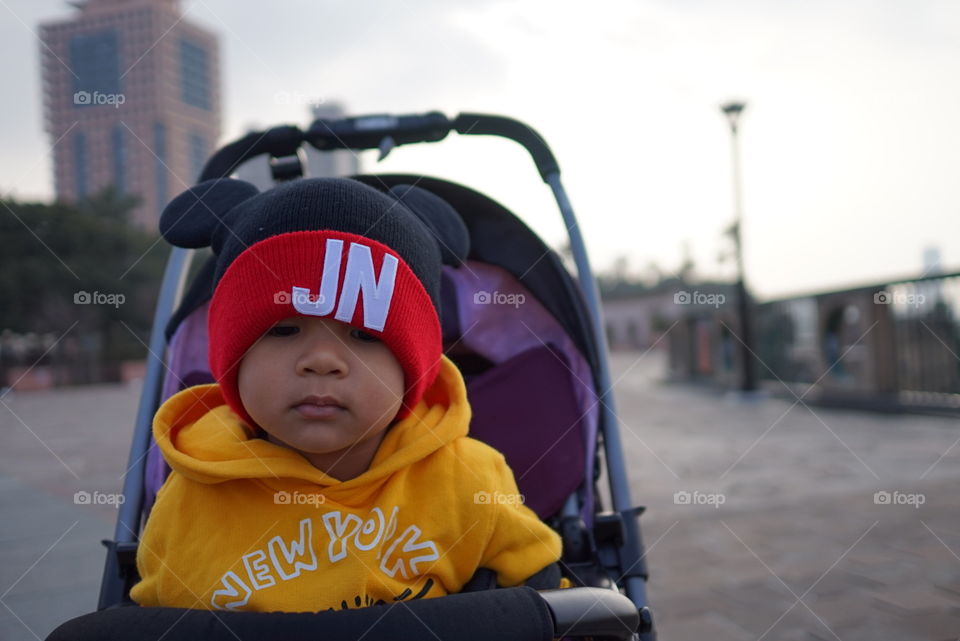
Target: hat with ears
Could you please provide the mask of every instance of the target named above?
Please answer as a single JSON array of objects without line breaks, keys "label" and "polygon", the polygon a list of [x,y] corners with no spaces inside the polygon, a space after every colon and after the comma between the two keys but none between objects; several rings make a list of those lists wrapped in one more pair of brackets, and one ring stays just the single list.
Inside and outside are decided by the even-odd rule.
[{"label": "hat with ears", "polygon": [[208,315],[209,360],[213,376],[221,386],[225,401],[251,427],[256,426],[244,407],[238,389],[239,364],[247,350],[273,325],[284,318],[300,315],[326,317],[360,328],[384,341],[403,368],[405,391],[398,419],[410,414],[439,371],[442,342],[438,312],[441,263],[459,264],[469,252],[469,235],[460,216],[441,198],[416,186],[400,185],[383,192],[347,178],[314,178],[288,182],[261,193],[253,184],[225,177],[200,183],[173,199],[161,214],[160,232],[171,244],[186,248],[211,247],[216,257],[213,294]]}]

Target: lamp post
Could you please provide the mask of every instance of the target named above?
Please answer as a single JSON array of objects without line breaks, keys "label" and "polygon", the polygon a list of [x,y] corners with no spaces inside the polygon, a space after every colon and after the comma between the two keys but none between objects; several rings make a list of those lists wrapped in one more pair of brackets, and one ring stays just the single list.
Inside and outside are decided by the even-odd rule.
[{"label": "lamp post", "polygon": [[742,226],[741,180],[738,129],[739,119],[746,105],[741,102],[730,102],[720,106],[730,125],[732,138],[732,156],[734,203],[734,221],[731,230],[735,246],[735,251],[738,273],[738,280],[736,285],[738,312],[740,323],[740,346],[742,366],[741,392],[750,394],[757,390],[755,363],[753,355],[752,325],[750,315],[750,303],[746,286],[743,259],[741,230]]}]

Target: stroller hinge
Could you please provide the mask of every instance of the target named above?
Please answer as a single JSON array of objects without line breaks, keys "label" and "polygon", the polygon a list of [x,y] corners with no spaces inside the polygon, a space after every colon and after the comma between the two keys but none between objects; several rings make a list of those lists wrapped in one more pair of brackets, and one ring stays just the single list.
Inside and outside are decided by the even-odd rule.
[{"label": "stroller hinge", "polygon": [[276,182],[284,182],[301,178],[306,176],[305,168],[307,165],[307,159],[306,154],[303,148],[298,147],[293,154],[281,156],[270,156],[269,163],[272,178]]},{"label": "stroller hinge", "polygon": [[136,567],[136,557],[138,546],[137,542],[118,542],[110,540],[102,540],[101,542],[108,550],[108,554],[114,557],[117,563],[117,568],[120,572],[120,577],[124,576],[126,570]]},{"label": "stroller hinge", "polygon": [[647,509],[641,505],[621,512],[625,537],[622,545],[618,547],[621,568],[626,568],[623,572],[623,577],[639,577],[646,581],[649,575],[647,566],[645,549],[639,526],[639,516]]},{"label": "stroller hinge", "polygon": [[119,605],[123,601],[128,599],[129,589],[140,579],[136,566],[137,542],[118,542],[111,540],[101,540],[102,544],[107,548],[107,552],[97,609],[101,610]]}]

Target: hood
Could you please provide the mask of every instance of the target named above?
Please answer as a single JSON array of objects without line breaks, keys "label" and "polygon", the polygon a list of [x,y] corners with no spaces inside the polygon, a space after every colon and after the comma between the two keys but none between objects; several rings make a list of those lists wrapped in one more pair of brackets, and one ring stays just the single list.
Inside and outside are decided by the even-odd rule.
[{"label": "hood", "polygon": [[258,479],[278,489],[287,485],[291,479],[346,491],[363,486],[378,485],[394,472],[428,456],[453,440],[467,435],[471,414],[462,377],[457,367],[446,356],[442,356],[439,374],[410,414],[388,430],[368,470],[353,479],[342,481],[319,470],[297,452],[251,435],[242,421],[227,405],[218,384],[200,385],[183,390],[163,403],[155,417],[153,427],[154,438],[171,468],[194,482],[213,484],[239,479]]}]

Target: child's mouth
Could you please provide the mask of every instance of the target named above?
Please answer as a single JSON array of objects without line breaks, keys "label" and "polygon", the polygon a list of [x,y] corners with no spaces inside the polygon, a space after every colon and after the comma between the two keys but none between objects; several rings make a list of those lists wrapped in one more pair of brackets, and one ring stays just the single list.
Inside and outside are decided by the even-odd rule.
[{"label": "child's mouth", "polygon": [[326,395],[321,397],[315,396],[309,396],[301,400],[293,407],[302,417],[310,419],[322,419],[334,417],[340,413],[344,409],[335,398]]},{"label": "child's mouth", "polygon": [[326,405],[322,406],[306,403],[297,405],[294,409],[304,418],[313,419],[317,419],[332,418],[344,409],[335,405]]}]

